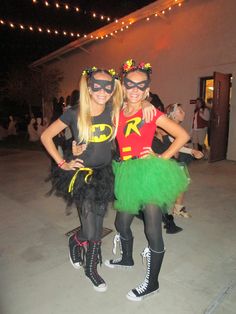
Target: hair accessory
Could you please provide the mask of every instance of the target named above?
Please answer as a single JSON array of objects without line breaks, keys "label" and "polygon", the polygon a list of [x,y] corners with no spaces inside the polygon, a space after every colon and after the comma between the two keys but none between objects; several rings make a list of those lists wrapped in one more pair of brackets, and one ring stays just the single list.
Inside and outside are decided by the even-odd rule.
[{"label": "hair accessory", "polygon": [[122,66],[122,70],[123,74],[125,74],[132,70],[135,70],[136,69],[135,62],[133,59],[130,59],[126,61]]},{"label": "hair accessory", "polygon": [[152,72],[152,67],[150,63],[146,63],[142,62],[137,66],[137,68],[145,71],[149,73],[150,75]]},{"label": "hair accessory", "polygon": [[108,73],[113,79],[120,79],[118,74],[116,73],[114,69],[104,70],[96,68],[98,67],[93,66],[92,68],[86,68],[82,73],[83,76],[86,75],[89,77],[91,77],[91,75],[95,72],[103,71]]},{"label": "hair accessory", "polygon": [[91,68],[87,68],[82,72],[82,76],[83,75],[91,76],[94,71],[95,73],[98,69],[98,68],[94,66]]},{"label": "hair accessory", "polygon": [[123,64],[122,69],[122,73],[125,75],[131,71],[139,70],[147,72],[149,74],[153,73],[152,72],[152,67],[150,63],[145,63],[143,62],[139,63],[136,67],[136,64],[134,60],[133,59],[129,59]]},{"label": "hair accessory", "polygon": [[119,75],[117,74],[113,68],[111,69],[109,69],[108,72],[112,77],[112,78],[116,79],[120,79]]}]

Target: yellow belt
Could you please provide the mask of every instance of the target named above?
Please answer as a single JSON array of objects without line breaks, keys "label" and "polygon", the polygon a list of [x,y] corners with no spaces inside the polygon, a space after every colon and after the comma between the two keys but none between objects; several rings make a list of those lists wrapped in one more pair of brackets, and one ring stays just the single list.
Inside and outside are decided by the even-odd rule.
[{"label": "yellow belt", "polygon": [[76,171],[71,180],[68,188],[68,192],[71,193],[73,192],[74,184],[78,174],[81,171],[86,171],[88,172],[86,176],[85,177],[84,181],[88,184],[89,183],[88,181],[89,177],[93,174],[93,169],[85,167],[81,167],[83,168],[80,168]]}]

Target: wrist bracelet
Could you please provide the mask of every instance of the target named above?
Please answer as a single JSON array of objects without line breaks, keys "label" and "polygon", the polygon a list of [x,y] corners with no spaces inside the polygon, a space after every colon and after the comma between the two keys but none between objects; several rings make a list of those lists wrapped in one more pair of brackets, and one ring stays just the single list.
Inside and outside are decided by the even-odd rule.
[{"label": "wrist bracelet", "polygon": [[63,160],[57,164],[60,169],[66,162],[66,160]]}]

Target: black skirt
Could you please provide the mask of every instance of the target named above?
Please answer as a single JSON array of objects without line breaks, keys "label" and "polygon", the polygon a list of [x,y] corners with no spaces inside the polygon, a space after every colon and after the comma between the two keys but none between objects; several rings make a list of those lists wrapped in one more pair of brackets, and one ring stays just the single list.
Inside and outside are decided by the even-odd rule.
[{"label": "black skirt", "polygon": [[60,168],[56,164],[51,166],[51,174],[49,178],[52,184],[52,187],[48,194],[54,194],[64,199],[67,204],[67,208],[68,210],[74,203],[81,214],[85,214],[85,207],[87,211],[92,211],[99,215],[104,216],[107,208],[108,203],[114,200],[114,177],[111,164],[105,166],[100,168],[83,168],[71,171],[66,171]]}]

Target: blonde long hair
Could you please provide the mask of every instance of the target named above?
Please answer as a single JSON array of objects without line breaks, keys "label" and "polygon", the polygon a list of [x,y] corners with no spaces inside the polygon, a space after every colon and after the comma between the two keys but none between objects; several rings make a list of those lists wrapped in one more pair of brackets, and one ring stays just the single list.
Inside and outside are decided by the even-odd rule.
[{"label": "blonde long hair", "polygon": [[[79,143],[83,142],[88,143],[92,136],[91,131],[92,121],[91,110],[90,112],[91,104],[91,98],[88,87],[89,77],[86,73],[81,77],[80,84],[80,101],[77,125],[79,132],[79,136],[80,140]],[[109,101],[112,105],[112,110],[111,117],[113,125],[113,130],[112,137],[109,139],[111,140],[115,138],[117,131],[118,124],[119,118],[119,114],[123,100],[122,93],[122,89],[120,81],[117,79],[115,79],[114,90],[112,95]],[[97,70],[96,73],[104,73],[108,74],[107,70]]]}]

